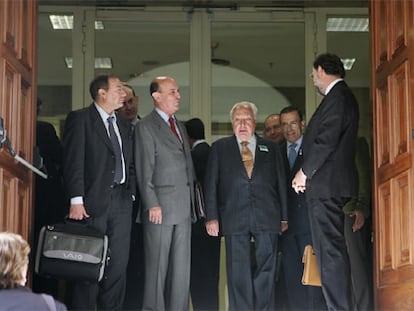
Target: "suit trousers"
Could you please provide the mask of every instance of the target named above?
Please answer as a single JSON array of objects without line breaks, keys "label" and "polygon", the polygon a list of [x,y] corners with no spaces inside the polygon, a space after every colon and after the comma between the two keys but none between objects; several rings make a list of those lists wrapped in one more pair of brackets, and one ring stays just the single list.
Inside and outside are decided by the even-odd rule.
[{"label": "suit trousers", "polygon": [[322,288],[328,310],[353,310],[352,287],[350,269],[350,264],[344,234],[344,214],[342,209],[347,200],[331,198],[332,199],[311,199],[307,201],[311,227],[313,245],[316,254],[318,267],[321,275]]},{"label": "suit trousers", "polygon": [[[244,310],[270,310],[273,302],[274,288],[276,254],[278,241],[278,234],[271,232],[260,232],[253,234],[237,234],[225,236],[226,254],[226,263],[228,287],[229,310],[239,311]],[[250,244],[251,236],[255,238],[255,251],[254,249],[255,258],[251,258]],[[253,259],[256,263],[256,269],[252,272],[251,265]]]},{"label": "suit trousers", "polygon": [[219,281],[220,259],[220,238],[209,236],[206,231],[204,220],[200,220],[192,225],[191,246],[191,267],[190,288],[193,310],[219,310]]},{"label": "suit trousers", "polygon": [[122,185],[111,189],[111,206],[102,216],[89,219],[90,226],[108,235],[108,239],[110,252],[110,259],[105,271],[103,280],[98,284],[78,282],[74,284],[72,296],[73,309],[78,310],[95,310],[96,305],[99,310],[121,310],[125,293],[126,279],[126,272],[129,255],[131,225],[132,205],[132,201],[125,187]]},{"label": "suit trousers", "polygon": [[162,310],[187,311],[189,307],[190,262],[191,253],[191,222],[173,225],[155,224],[143,224],[143,228],[145,271],[145,287],[143,301],[143,310]]},{"label": "suit trousers", "polygon": [[305,245],[312,244],[311,233],[299,233],[289,234],[285,233],[282,235],[283,241],[283,270],[285,278],[284,277],[288,302],[289,310],[326,310],[326,306],[321,288],[316,286],[307,286],[302,284],[301,282],[304,266],[302,261]]},{"label": "suit trousers", "polygon": [[373,310],[372,299],[372,273],[371,275],[372,267],[372,258],[369,253],[369,238],[368,225],[366,222],[361,229],[355,232],[352,231],[352,226],[355,220],[355,217],[350,217],[346,214],[345,219],[345,237],[350,261],[353,290],[357,310]]}]

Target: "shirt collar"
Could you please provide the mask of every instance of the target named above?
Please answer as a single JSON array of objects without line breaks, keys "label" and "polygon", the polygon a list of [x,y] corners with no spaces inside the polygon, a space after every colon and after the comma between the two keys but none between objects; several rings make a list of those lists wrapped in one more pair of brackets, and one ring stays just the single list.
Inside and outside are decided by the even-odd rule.
[{"label": "shirt collar", "polygon": [[[156,112],[158,113],[163,120],[167,123],[169,123],[169,120],[170,116],[161,110],[156,107],[155,108]],[[174,119],[175,121],[175,117],[173,114],[172,116]]]},{"label": "shirt collar", "polygon": [[337,79],[331,82],[328,86],[325,91],[325,95],[326,95],[330,92],[329,91],[339,82],[344,80],[341,78],[339,79]]},{"label": "shirt collar", "polygon": [[192,148],[193,149],[198,145],[207,141],[204,139],[198,139],[200,140],[196,140],[193,145]]},{"label": "shirt collar", "polygon": [[[255,146],[256,142],[256,136],[253,134],[249,140],[246,141],[248,141],[248,145]],[[237,141],[239,145],[241,144],[242,140],[241,140],[236,136]]]},{"label": "shirt collar", "polygon": [[[303,136],[304,135],[300,136],[301,137],[294,142],[295,144],[296,142],[296,148],[294,149],[300,148],[301,144],[302,144]],[[288,142],[287,142],[287,148],[289,151],[289,147],[294,143]]]},{"label": "shirt collar", "polygon": [[113,116],[114,118],[115,123],[117,119],[116,117],[116,114],[114,112],[110,115],[105,112],[102,107],[100,107],[95,101],[94,104],[101,118],[104,122],[107,122],[108,117],[109,117]]}]

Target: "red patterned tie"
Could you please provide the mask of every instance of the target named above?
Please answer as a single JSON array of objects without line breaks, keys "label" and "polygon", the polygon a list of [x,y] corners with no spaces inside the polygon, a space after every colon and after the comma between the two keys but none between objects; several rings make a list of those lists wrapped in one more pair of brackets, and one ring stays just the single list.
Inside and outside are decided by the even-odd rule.
[{"label": "red patterned tie", "polygon": [[169,119],[169,121],[171,129],[179,141],[182,143],[181,139],[178,133],[175,125],[175,121],[173,117],[171,116]]}]

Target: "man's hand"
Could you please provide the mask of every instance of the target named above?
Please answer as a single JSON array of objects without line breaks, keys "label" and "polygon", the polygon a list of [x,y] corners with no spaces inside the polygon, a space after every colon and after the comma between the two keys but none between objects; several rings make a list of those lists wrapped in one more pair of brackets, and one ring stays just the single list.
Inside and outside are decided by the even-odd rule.
[{"label": "man's hand", "polygon": [[149,220],[151,223],[158,224],[162,224],[162,210],[160,206],[156,206],[149,209]]},{"label": "man's hand", "polygon": [[218,220],[213,220],[206,222],[206,227],[207,233],[211,236],[216,236],[217,238],[219,231],[219,225]]},{"label": "man's hand", "polygon": [[306,180],[307,178],[301,168],[296,174],[293,180],[292,181],[292,189],[293,187],[296,193],[303,192],[301,193],[305,192],[306,188]]},{"label": "man's hand", "polygon": [[355,217],[355,219],[354,223],[352,227],[353,232],[355,232],[361,229],[365,222],[365,220],[364,216],[361,211],[353,211],[350,215],[349,213],[349,217]]},{"label": "man's hand", "polygon": [[89,218],[90,216],[91,215],[87,214],[86,210],[83,204],[71,204],[69,212],[69,219],[79,220],[83,220],[85,218]]}]

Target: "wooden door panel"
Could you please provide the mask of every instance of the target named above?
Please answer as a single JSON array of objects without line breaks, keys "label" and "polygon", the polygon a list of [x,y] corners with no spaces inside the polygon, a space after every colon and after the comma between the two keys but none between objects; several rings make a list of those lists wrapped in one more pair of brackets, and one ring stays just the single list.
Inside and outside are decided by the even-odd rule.
[{"label": "wooden door panel", "polygon": [[387,233],[391,232],[390,225],[392,224],[387,220],[391,218],[391,188],[390,183],[384,183],[378,188],[378,192],[377,197],[378,201],[376,214],[376,225],[379,227],[377,228],[375,238],[379,240],[375,243],[379,245],[379,250],[378,255],[375,262],[379,265],[379,270],[383,272],[377,275],[379,283],[384,283],[383,276],[386,271],[392,270],[392,245],[391,236]]},{"label": "wooden door panel", "polygon": [[[36,65],[37,23],[37,0],[0,0],[0,115],[4,120],[4,125],[12,147],[17,154],[28,162],[32,161],[34,143],[36,111],[36,74],[35,69]],[[30,242],[32,238],[30,235],[32,226],[33,204],[33,173],[13,158],[4,146],[0,150],[0,231],[7,230],[22,234]]]},{"label": "wooden door panel", "polygon": [[390,29],[391,34],[390,35],[391,39],[392,39],[390,47],[392,55],[396,54],[407,46],[407,41],[406,32],[404,28],[406,24],[405,11],[405,1],[390,1],[389,7]]},{"label": "wooden door panel", "polygon": [[392,86],[392,91],[391,96],[393,99],[392,108],[393,106],[391,118],[394,122],[393,130],[392,133],[395,144],[393,147],[393,156],[396,157],[407,155],[408,149],[409,121],[408,108],[408,100],[409,96],[408,77],[409,72],[408,68],[409,62],[405,61],[400,66],[396,68],[394,72],[391,76]]},{"label": "wooden door panel", "polygon": [[[388,38],[387,27],[378,27],[375,32],[370,31],[373,38],[372,43],[372,53],[373,67],[376,69],[380,67],[384,63],[388,60],[388,56],[387,45]],[[385,6],[386,5],[385,1],[378,1],[376,5],[372,5],[371,1],[371,16],[370,14],[371,25],[372,27],[374,20],[380,22],[387,23],[388,15]]]},{"label": "wooden door panel", "polygon": [[[377,91],[377,97],[376,110],[375,112],[378,117],[378,119],[374,120],[374,125],[378,125],[375,128],[377,137],[376,135],[377,140],[383,142],[382,144],[376,144],[378,163],[377,168],[382,168],[390,164],[390,154],[389,150],[390,140],[390,120],[386,117],[391,113],[390,111],[388,87],[388,80],[385,80],[382,84],[378,86]],[[375,121],[379,121],[376,123]]]},{"label": "wooden door panel", "polygon": [[413,154],[412,133],[414,116],[413,105],[414,101],[412,89],[414,85],[413,77],[414,53],[413,0],[400,1],[370,0],[372,63],[372,84],[374,139],[374,181],[373,185],[374,201],[374,247],[375,251],[374,274],[374,293],[376,310],[414,310],[413,290],[414,286],[414,217],[412,204],[413,200]]}]

